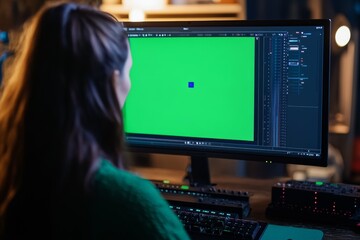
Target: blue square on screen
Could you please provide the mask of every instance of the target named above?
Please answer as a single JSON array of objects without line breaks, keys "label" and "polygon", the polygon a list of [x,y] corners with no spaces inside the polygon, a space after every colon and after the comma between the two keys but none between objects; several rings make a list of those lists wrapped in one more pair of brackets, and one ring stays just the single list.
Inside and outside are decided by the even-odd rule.
[{"label": "blue square on screen", "polygon": [[194,82],[188,82],[188,87],[190,88],[194,88]]}]

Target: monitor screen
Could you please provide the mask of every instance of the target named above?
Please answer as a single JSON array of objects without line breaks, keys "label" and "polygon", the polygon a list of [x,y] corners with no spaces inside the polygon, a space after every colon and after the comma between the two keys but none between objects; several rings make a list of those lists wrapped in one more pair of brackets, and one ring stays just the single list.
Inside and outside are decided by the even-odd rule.
[{"label": "monitor screen", "polygon": [[204,157],[214,157],[325,166],[327,162],[328,134],[329,48],[330,20],[246,21],[144,22],[129,22],[124,24],[128,34],[133,60],[131,79],[132,86],[124,107],[124,125],[127,144],[134,151],[176,154]]}]

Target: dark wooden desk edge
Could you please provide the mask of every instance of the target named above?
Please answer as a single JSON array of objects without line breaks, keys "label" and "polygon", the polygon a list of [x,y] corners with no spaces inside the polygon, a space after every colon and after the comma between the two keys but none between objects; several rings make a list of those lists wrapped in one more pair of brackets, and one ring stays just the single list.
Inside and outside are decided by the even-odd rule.
[{"label": "dark wooden desk edge", "polygon": [[[287,180],[284,178],[258,179],[229,176],[212,176],[212,182],[217,184],[218,187],[236,190],[246,191],[250,193],[250,200],[251,212],[249,218],[258,221],[263,221],[274,224],[283,225],[289,225],[299,227],[303,227],[322,230],[324,233],[324,240],[343,240],[360,239],[360,234],[355,232],[351,229],[332,225],[316,224],[304,223],[292,221],[278,220],[270,219],[266,217],[265,212],[267,206],[270,202],[271,196],[271,186],[279,181]],[[174,183],[187,183],[183,181],[184,171],[156,168],[133,168],[130,170],[147,179],[154,180],[168,180]]]}]

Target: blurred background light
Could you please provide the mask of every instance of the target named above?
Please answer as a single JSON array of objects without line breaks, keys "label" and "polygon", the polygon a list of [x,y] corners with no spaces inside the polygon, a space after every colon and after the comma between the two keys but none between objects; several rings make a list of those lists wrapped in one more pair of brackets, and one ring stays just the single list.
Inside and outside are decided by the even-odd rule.
[{"label": "blurred background light", "polygon": [[351,36],[351,32],[348,26],[343,25],[336,30],[335,37],[336,44],[340,47],[344,47],[345,46],[349,43]]},{"label": "blurred background light", "polygon": [[145,14],[143,10],[139,9],[132,9],[129,13],[129,20],[133,22],[135,22],[144,21],[145,19]]}]

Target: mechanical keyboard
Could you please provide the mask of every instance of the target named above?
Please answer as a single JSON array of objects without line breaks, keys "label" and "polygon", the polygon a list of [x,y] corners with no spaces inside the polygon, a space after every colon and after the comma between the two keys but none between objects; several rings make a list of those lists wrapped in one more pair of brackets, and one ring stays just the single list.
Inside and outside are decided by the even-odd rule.
[{"label": "mechanical keyboard", "polygon": [[241,239],[252,240],[259,239],[263,232],[267,224],[266,223],[248,220],[241,219],[232,217],[231,213],[227,213],[210,210],[203,210],[190,207],[183,207],[175,206],[170,205],[171,210],[172,209],[182,222],[186,230],[193,239],[200,239],[204,237],[219,239],[221,236],[221,239]]},{"label": "mechanical keyboard", "polygon": [[301,240],[306,239],[319,240],[323,239],[323,233],[319,230],[269,224],[265,222],[245,219],[250,214],[249,197],[249,192],[236,191],[211,187],[192,187],[187,185],[173,184],[168,181],[157,181],[151,180],[160,191],[162,195],[168,202],[170,207],[178,217],[183,224],[192,239],[198,240],[213,239],[221,239],[228,240],[232,239],[245,240],[271,240],[275,239],[280,240]]},{"label": "mechanical keyboard", "polygon": [[239,191],[235,191],[227,189],[223,189],[212,187],[194,187],[186,185],[177,184],[173,184],[168,181],[161,181],[151,180],[160,191],[165,199],[172,205],[177,207],[193,207],[204,210],[212,210],[220,212],[225,212],[231,215],[231,217],[244,218],[248,216],[250,212],[249,197],[248,192]]},{"label": "mechanical keyboard", "polygon": [[337,225],[344,225],[357,228],[360,226],[360,186],[348,184],[338,183],[312,182],[310,181],[293,181],[279,182],[272,186],[272,195],[271,202],[268,206],[266,211],[267,217],[277,218],[302,220],[320,223],[333,223]]}]

